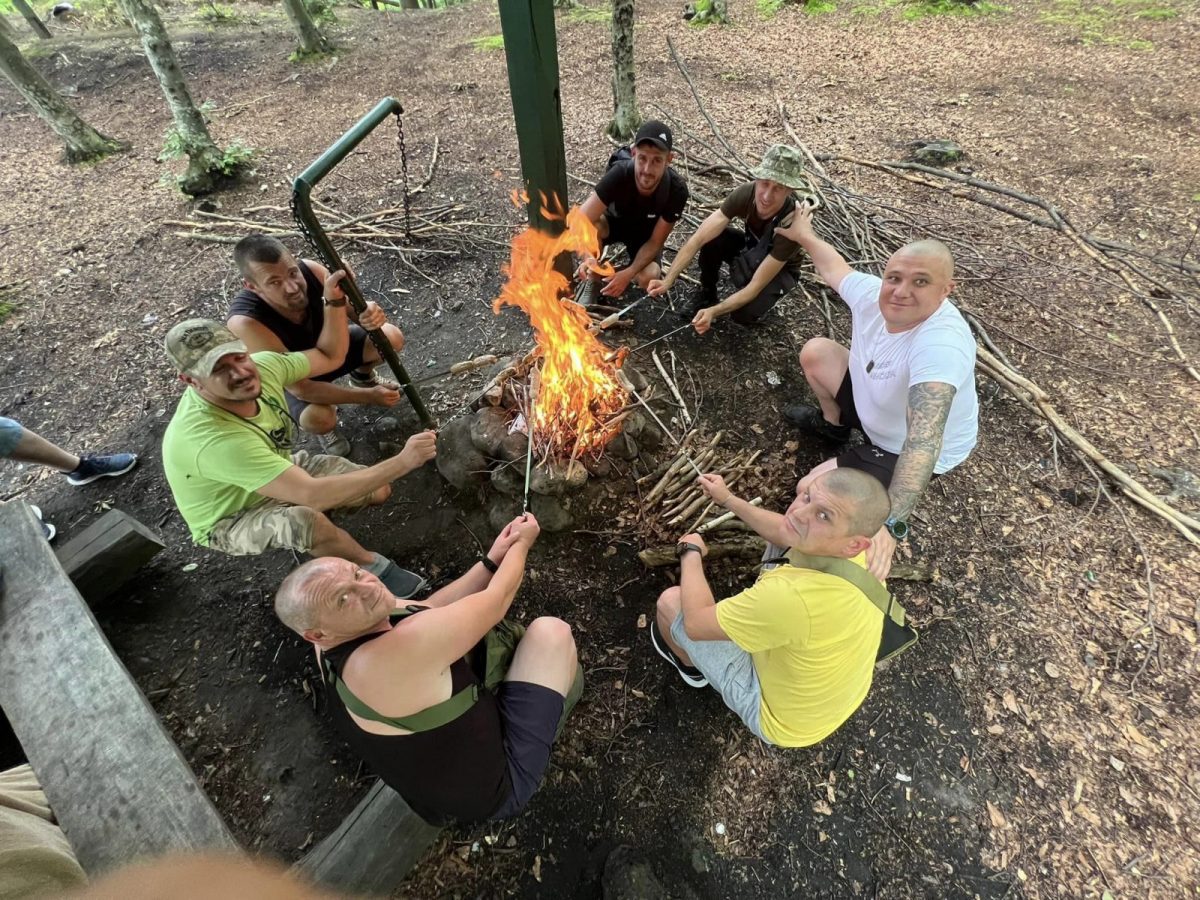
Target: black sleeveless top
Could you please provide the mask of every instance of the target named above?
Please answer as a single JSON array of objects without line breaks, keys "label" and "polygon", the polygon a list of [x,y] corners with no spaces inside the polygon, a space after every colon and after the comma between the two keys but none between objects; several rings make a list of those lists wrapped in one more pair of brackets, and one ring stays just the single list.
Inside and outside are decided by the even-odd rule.
[{"label": "black sleeveless top", "polygon": [[[496,698],[480,684],[478,699],[468,711],[451,722],[430,731],[407,734],[379,735],[364,731],[355,723],[335,690],[326,690],[330,712],[339,730],[353,749],[374,773],[400,794],[414,811],[430,824],[441,825],[453,820],[468,822],[488,819],[512,792]],[[340,680],[346,659],[359,647],[383,633],[365,635],[324,651],[324,657]],[[451,665],[452,695],[479,680],[465,657]]]},{"label": "black sleeveless top", "polygon": [[[243,288],[231,301],[228,316],[246,316],[260,323],[277,336],[288,351],[299,352],[315,348],[324,323],[323,284],[314,274],[306,263],[298,260],[297,264],[305,280],[308,305],[306,319],[298,324],[291,321],[272,308],[263,297],[248,288]],[[337,373],[330,373],[324,376],[317,376],[315,380],[333,380]]]}]

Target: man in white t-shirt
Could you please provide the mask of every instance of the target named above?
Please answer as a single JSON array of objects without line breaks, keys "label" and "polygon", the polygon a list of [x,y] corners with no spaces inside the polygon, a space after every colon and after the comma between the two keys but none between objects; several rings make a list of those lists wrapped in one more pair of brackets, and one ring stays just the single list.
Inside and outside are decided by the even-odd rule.
[{"label": "man in white t-shirt", "polygon": [[802,486],[822,472],[838,466],[862,469],[878,477],[888,489],[893,514],[872,541],[867,560],[872,574],[886,578],[897,543],[908,535],[907,519],[933,476],[948,472],[967,458],[977,442],[978,406],[974,378],[976,345],[967,323],[948,297],[954,286],[954,263],[948,248],[937,240],[922,240],[904,246],[889,258],[882,278],[853,270],[835,249],[814,234],[811,211],[801,209],[789,227],[776,232],[805,248],[823,280],[838,292],[853,313],[850,349],[826,338],[811,338],[802,349],[799,362],[820,406],[794,405],[784,412],[790,421],[833,442],[845,443],[854,427],[860,429],[869,441],[818,465],[800,481]]}]

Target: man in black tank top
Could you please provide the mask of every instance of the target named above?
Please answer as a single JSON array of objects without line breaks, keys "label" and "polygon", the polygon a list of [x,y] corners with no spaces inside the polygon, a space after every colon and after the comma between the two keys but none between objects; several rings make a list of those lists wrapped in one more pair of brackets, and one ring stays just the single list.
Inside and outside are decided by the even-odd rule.
[{"label": "man in black tank top", "polygon": [[307,562],[283,580],[274,603],[279,619],[320,650],[327,685],[330,714],[356,753],[423,818],[432,823],[508,818],[520,813],[540,783],[561,724],[583,687],[571,628],[559,618],[535,618],[519,641],[504,679],[494,693],[485,687],[472,652],[506,615],[523,578],[527,555],[539,532],[537,520],[530,514],[514,520],[499,535],[486,555],[461,577],[420,602],[400,603],[375,577],[344,559],[324,558]]},{"label": "man in black tank top", "polygon": [[[232,299],[227,326],[247,345],[249,351],[302,352],[314,347],[324,321],[323,284],[328,272],[321,264],[310,260],[297,260],[277,238],[255,233],[240,240],[234,250],[234,259],[245,281],[243,289]],[[366,330],[381,329],[397,352],[404,348],[404,337],[399,328],[386,322],[385,314],[376,302],[370,301],[358,321],[349,324],[349,350],[341,365],[331,372],[290,385],[285,397],[291,414],[305,431],[320,436],[324,453],[342,456],[349,454],[350,443],[336,431],[338,404],[361,404],[391,407],[400,397],[397,384],[377,378],[374,371],[381,358],[377,349],[368,339]],[[345,387],[332,383],[348,374],[351,386]]]}]

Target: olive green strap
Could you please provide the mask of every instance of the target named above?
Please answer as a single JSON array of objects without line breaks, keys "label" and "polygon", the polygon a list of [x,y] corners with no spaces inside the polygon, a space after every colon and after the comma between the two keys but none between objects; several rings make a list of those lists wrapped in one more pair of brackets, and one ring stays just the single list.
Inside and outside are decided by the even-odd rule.
[{"label": "olive green strap", "polygon": [[788,563],[794,566],[823,572],[846,580],[857,588],[878,608],[887,616],[900,625],[905,625],[905,614],[902,606],[894,602],[893,597],[884,584],[876,578],[868,571],[847,559],[809,555],[791,549],[786,556]]},{"label": "olive green strap", "polygon": [[468,685],[446,700],[413,714],[400,717],[385,716],[366,704],[354,694],[328,663],[325,663],[326,682],[333,685],[347,710],[360,718],[413,732],[431,731],[453,721],[470,710],[478,699],[479,689],[477,684]]}]

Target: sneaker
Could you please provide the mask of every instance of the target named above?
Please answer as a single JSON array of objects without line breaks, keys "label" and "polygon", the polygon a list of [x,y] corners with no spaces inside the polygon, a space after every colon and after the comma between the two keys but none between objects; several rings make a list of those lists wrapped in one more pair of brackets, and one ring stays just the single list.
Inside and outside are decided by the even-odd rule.
[{"label": "sneaker", "polygon": [[596,304],[599,300],[601,283],[598,278],[587,277],[584,282],[580,294],[579,305],[586,309]]},{"label": "sneaker", "polygon": [[709,685],[708,680],[698,668],[684,664],[666,642],[659,631],[656,619],[651,619],[650,626],[650,635],[653,647],[658,653],[662,657],[674,667],[687,685],[696,688],[703,688]]},{"label": "sneaker", "polygon": [[328,433],[317,436],[322,452],[326,455],[341,457],[348,457],[352,448],[351,442],[335,430]]},{"label": "sneaker", "polygon": [[350,373],[350,381],[352,386],[358,388],[372,388],[377,386],[381,386],[398,391],[400,388],[399,384],[389,379],[383,379],[378,376],[374,368],[370,371],[365,373],[355,370]]},{"label": "sneaker", "polygon": [[132,469],[136,464],[138,456],[130,452],[104,456],[82,456],[79,466],[66,476],[69,483],[75,486],[81,486],[92,482],[102,477],[114,477],[124,474]]},{"label": "sneaker", "polygon": [[851,433],[850,425],[836,425],[827,421],[821,409],[807,404],[795,404],[784,409],[783,414],[785,419],[791,423],[809,432],[835,443],[843,443],[849,440]]},{"label": "sneaker", "polygon": [[56,535],[56,528],[52,523],[46,522],[42,519],[42,511],[37,505],[30,504],[31,509],[39,521],[44,537],[48,542],[52,542]]},{"label": "sneaker", "polygon": [[399,567],[394,562],[390,562],[379,578],[384,585],[395,596],[400,599],[409,599],[424,590],[428,587],[428,581],[419,575]]}]

